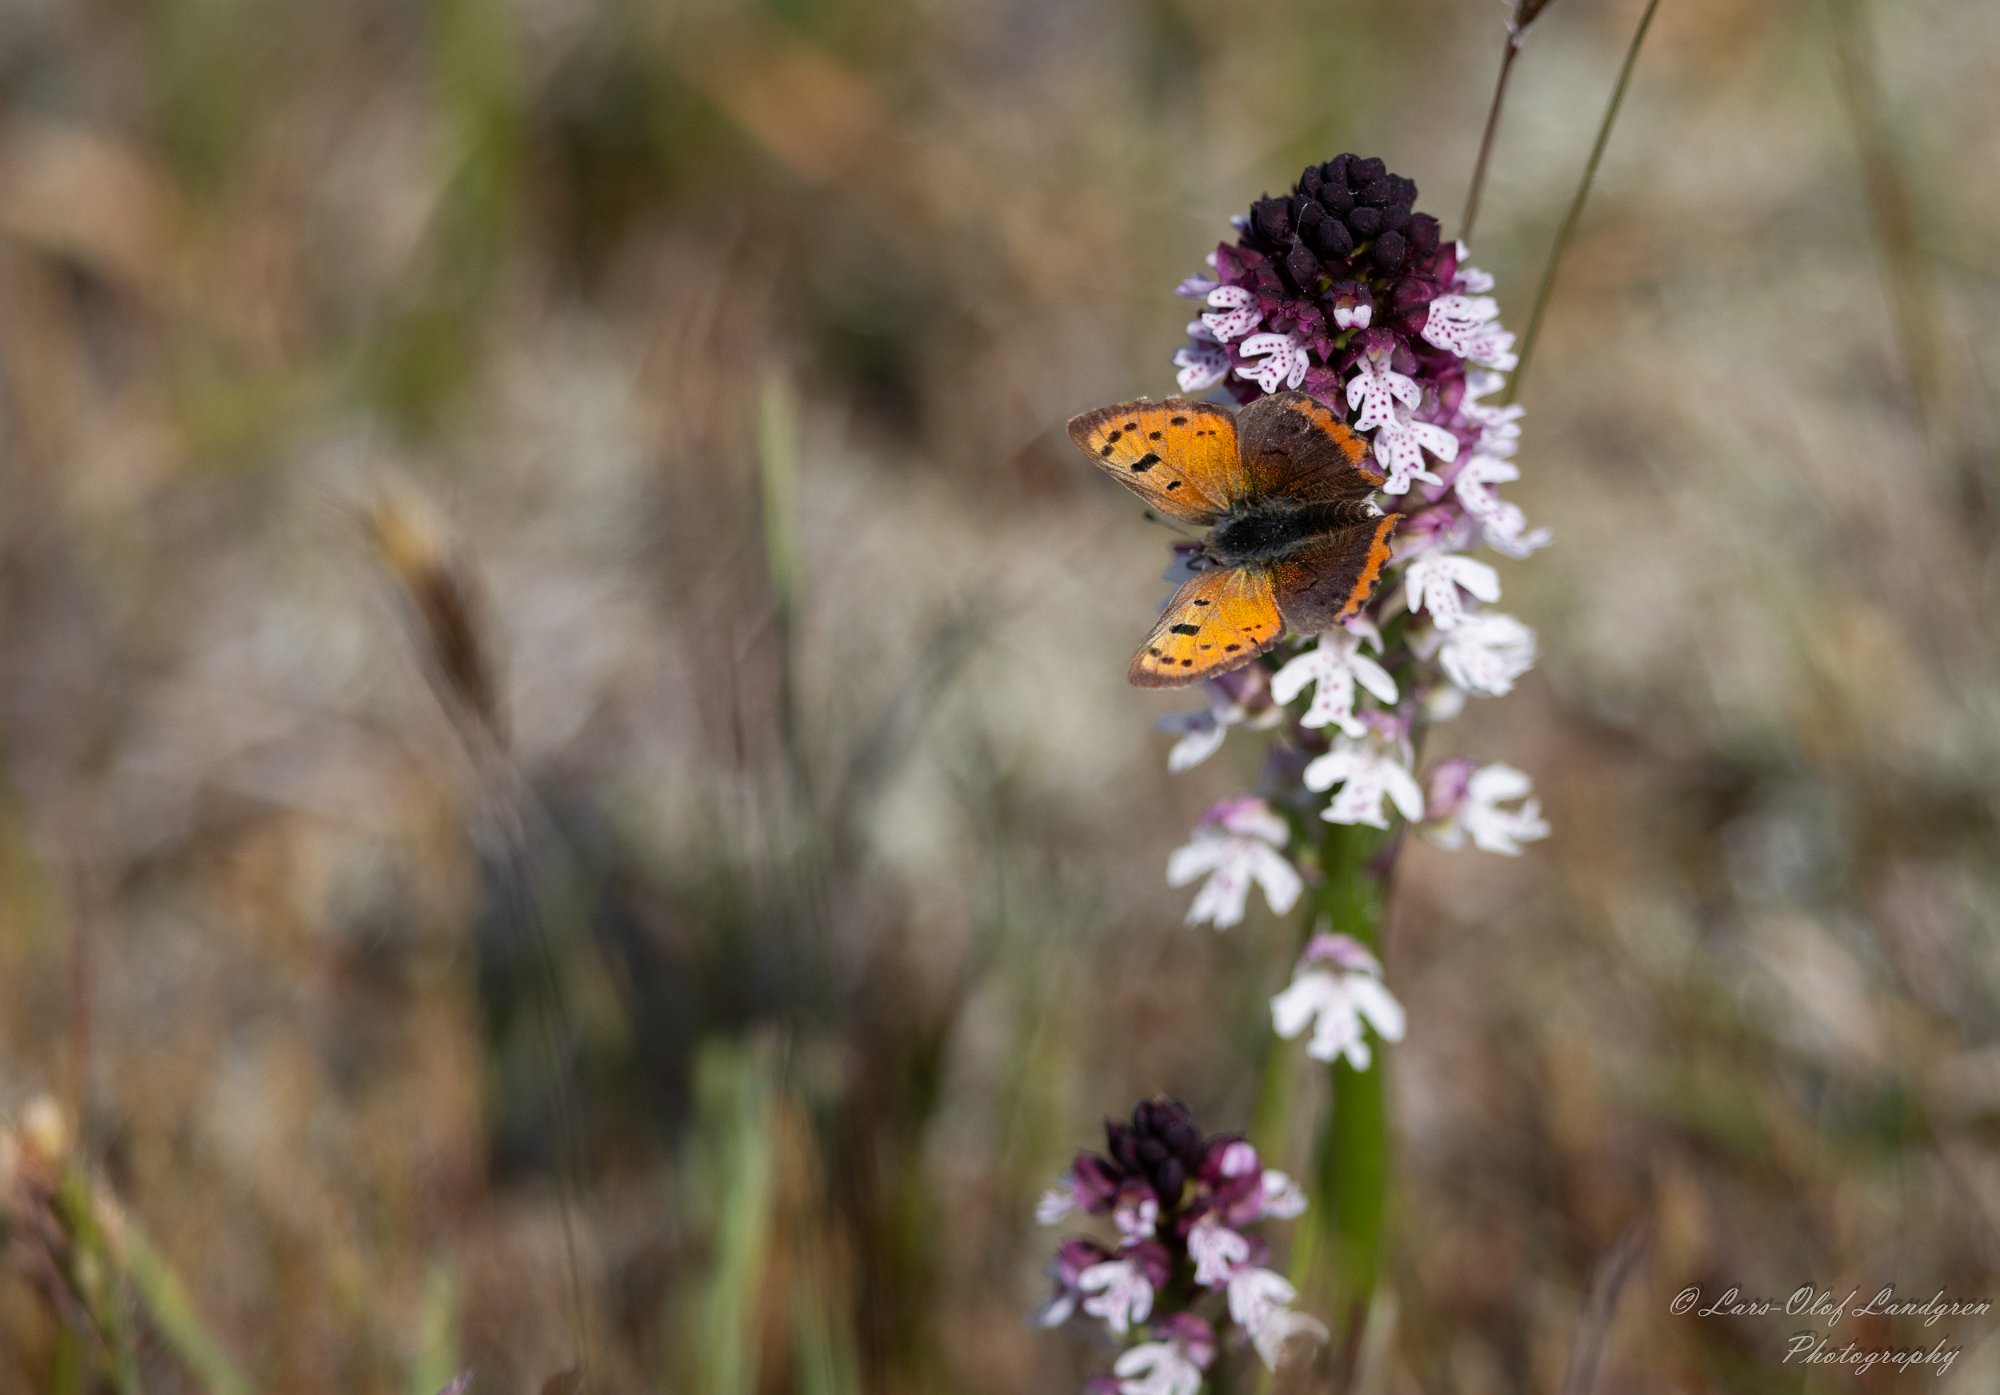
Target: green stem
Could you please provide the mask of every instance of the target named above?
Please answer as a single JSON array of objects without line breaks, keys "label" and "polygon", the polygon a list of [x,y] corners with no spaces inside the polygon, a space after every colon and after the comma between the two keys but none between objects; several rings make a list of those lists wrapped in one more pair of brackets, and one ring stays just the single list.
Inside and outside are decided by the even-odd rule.
[{"label": "green stem", "polygon": [[1588,158],[1580,182],[1559,229],[1534,300],[1527,328],[1522,339],[1518,362],[1504,401],[1510,405],[1518,397],[1537,343],[1545,311],[1559,267],[1588,196],[1617,117],[1641,47],[1661,0],[1649,0],[1628,48]]},{"label": "green stem", "polygon": [[[1290,1272],[1312,1306],[1329,1314],[1345,1312],[1344,1349],[1352,1357],[1379,1271],[1386,1225],[1390,1151],[1383,1043],[1369,1030],[1374,1059],[1369,1070],[1359,1073],[1342,1061],[1331,1066],[1331,1112],[1317,1140],[1310,1165],[1312,1209],[1294,1235]],[[1383,886],[1375,865],[1389,835],[1370,828],[1325,824],[1320,833],[1321,883],[1307,904],[1301,939],[1321,930],[1351,936],[1380,956]],[[1262,1070],[1252,1140],[1266,1157],[1282,1157],[1297,1088],[1297,1046],[1273,1039]]]},{"label": "green stem", "polygon": [[[1356,1340],[1379,1270],[1386,1219],[1390,1147],[1385,1061],[1381,1041],[1369,1030],[1373,1058],[1369,1070],[1357,1071],[1343,1059],[1331,1065],[1331,1109],[1315,1158],[1321,1254],[1336,1312],[1343,1306],[1349,1311],[1348,1344]],[[1368,866],[1382,847],[1385,836],[1370,828],[1329,825],[1322,842],[1323,880],[1320,900],[1327,930],[1354,938],[1379,956],[1381,947],[1382,886]]]}]

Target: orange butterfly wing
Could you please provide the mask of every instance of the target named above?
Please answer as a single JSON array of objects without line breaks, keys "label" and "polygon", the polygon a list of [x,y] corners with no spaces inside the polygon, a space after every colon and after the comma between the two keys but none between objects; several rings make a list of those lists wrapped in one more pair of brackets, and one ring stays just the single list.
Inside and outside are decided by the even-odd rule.
[{"label": "orange butterfly wing", "polygon": [[1128,675],[1130,683],[1142,687],[1170,687],[1187,685],[1245,665],[1276,643],[1285,630],[1273,585],[1272,569],[1246,566],[1218,568],[1198,573],[1177,591],[1132,662]]},{"label": "orange butterfly wing", "polygon": [[1348,524],[1318,537],[1269,567],[1276,606],[1290,632],[1307,635],[1327,631],[1356,614],[1373,594],[1391,554],[1389,540],[1403,517],[1398,513]]},{"label": "orange butterfly wing", "polygon": [[1239,458],[1236,419],[1223,407],[1171,397],[1158,404],[1143,400],[1098,409],[1073,418],[1068,425],[1070,437],[1092,460],[1160,513],[1179,520],[1202,524],[1212,522],[1252,488]]},{"label": "orange butterfly wing", "polygon": [[1260,398],[1242,410],[1236,419],[1245,474],[1251,487],[1258,495],[1272,495],[1300,503],[1362,501],[1386,479],[1370,458],[1368,444],[1324,405],[1303,392],[1287,392]]}]

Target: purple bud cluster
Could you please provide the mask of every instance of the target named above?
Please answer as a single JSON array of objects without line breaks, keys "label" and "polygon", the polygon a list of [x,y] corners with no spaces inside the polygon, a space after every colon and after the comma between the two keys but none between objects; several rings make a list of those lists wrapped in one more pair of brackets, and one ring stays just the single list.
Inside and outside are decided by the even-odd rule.
[{"label": "purple bud cluster", "polygon": [[1106,1153],[1082,1152],[1038,1209],[1038,1219],[1051,1224],[1075,1212],[1106,1219],[1115,1238],[1062,1240],[1050,1269],[1055,1291],[1040,1315],[1044,1325],[1056,1326],[1080,1315],[1100,1321],[1127,1345],[1112,1373],[1099,1379],[1094,1389],[1128,1392],[1195,1389],[1231,1331],[1239,1331],[1273,1368],[1295,1341],[1323,1339],[1324,1328],[1289,1307],[1296,1295],[1284,1278],[1267,1268],[1269,1246],[1249,1228],[1266,1218],[1295,1218],[1306,1204],[1296,1185],[1282,1173],[1264,1167],[1254,1147],[1235,1135],[1205,1135],[1179,1101],[1160,1097],[1137,1105],[1127,1123],[1106,1121]]}]

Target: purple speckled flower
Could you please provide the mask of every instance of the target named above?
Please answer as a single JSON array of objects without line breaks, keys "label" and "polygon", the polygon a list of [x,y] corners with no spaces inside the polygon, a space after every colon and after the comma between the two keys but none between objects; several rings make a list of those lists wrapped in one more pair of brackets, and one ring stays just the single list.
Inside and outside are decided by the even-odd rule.
[{"label": "purple speckled flower", "polygon": [[1498,610],[1503,575],[1485,556],[1523,559],[1550,541],[1501,490],[1520,478],[1521,408],[1497,399],[1517,361],[1491,280],[1418,204],[1418,186],[1377,159],[1343,155],[1304,170],[1288,194],[1257,199],[1210,258],[1211,274],[1186,278],[1177,291],[1201,306],[1175,359],[1183,392],[1225,389],[1241,404],[1291,388],[1308,392],[1363,438],[1384,478],[1374,506],[1401,516],[1387,573],[1366,607],[1331,633],[1298,636],[1209,690],[1209,707],[1163,721],[1177,736],[1169,766],[1187,771],[1217,752],[1233,729],[1274,731],[1261,799],[1218,803],[1168,865],[1174,886],[1205,878],[1187,919],[1226,927],[1244,918],[1252,885],[1282,914],[1301,894],[1309,821],[1291,817],[1317,804],[1325,821],[1385,829],[1420,823],[1440,844],[1512,852],[1549,831],[1523,775],[1506,776],[1507,794],[1428,810],[1415,758],[1422,731],[1458,714],[1469,699],[1508,693],[1534,663],[1537,637],[1525,623]]},{"label": "purple speckled flower", "polygon": [[1299,1338],[1325,1333],[1318,1323],[1291,1310],[1292,1299],[1270,1286],[1269,1247],[1253,1228],[1264,1221],[1293,1219],[1304,1210],[1305,1197],[1290,1176],[1264,1166],[1255,1148],[1237,1136],[1204,1134],[1182,1103],[1161,1097],[1138,1104],[1128,1122],[1106,1121],[1107,1155],[1081,1153],[1036,1213],[1045,1221],[1075,1211],[1112,1220],[1104,1241],[1074,1237],[1061,1241],[1050,1269],[1055,1293],[1037,1316],[1052,1327],[1080,1316],[1095,1320],[1126,1345],[1110,1376],[1095,1378],[1089,1389],[1132,1395],[1184,1395],[1198,1390],[1225,1337],[1234,1334],[1272,1365]]}]

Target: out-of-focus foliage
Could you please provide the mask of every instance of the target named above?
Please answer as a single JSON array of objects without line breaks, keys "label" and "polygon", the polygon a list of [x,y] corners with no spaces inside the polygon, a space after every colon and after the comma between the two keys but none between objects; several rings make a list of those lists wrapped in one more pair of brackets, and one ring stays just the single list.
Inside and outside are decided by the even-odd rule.
[{"label": "out-of-focus foliage", "polygon": [[[1251,769],[1168,777],[1151,718],[1179,704],[1124,687],[1123,662],[1157,595],[1163,536],[1071,456],[1058,426],[1074,410],[1169,387],[1186,304],[1168,295],[1248,200],[1340,149],[1383,154],[1453,231],[1506,18],[1485,0],[1226,6],[1167,0],[772,0],[771,4],[157,0],[7,7],[0,38],[0,1110],[65,1099],[82,1150],[63,1245],[10,1232],[0,1292],[0,1388],[198,1390],[203,1342],[263,1391],[428,1393],[468,1364],[478,1393],[537,1390],[589,1343],[596,1389],[829,1394],[1073,1389],[1098,1356],[1027,1325],[1048,1246],[1031,1201],[1101,1117],[1161,1088],[1240,1125],[1297,927],[1188,931],[1160,869],[1200,806]],[[1519,861],[1415,849],[1400,874],[1387,965],[1412,1021],[1391,1065],[1400,1123],[1392,1260],[1374,1388],[1462,1394],[1557,1387],[1600,1259],[1638,1222],[1654,1233],[1608,1341],[1603,1390],[1769,1390],[1791,1324],[1671,1316],[1682,1286],[2000,1294],[2000,889],[1992,338],[2000,313],[2000,17],[1988,5],[1675,2],[1663,7],[1537,353],[1518,496],[1558,545],[1509,577],[1510,608],[1539,627],[1546,670],[1507,702],[1475,709],[1467,748],[1536,771],[1556,834]],[[1542,15],[1515,72],[1477,249],[1519,323],[1638,5],[1564,2]],[[2000,1319],[1958,1319],[1949,1389],[1993,1388]],[[32,1258],[85,1264],[83,1307]],[[88,1218],[127,1216],[138,1250]]]}]

